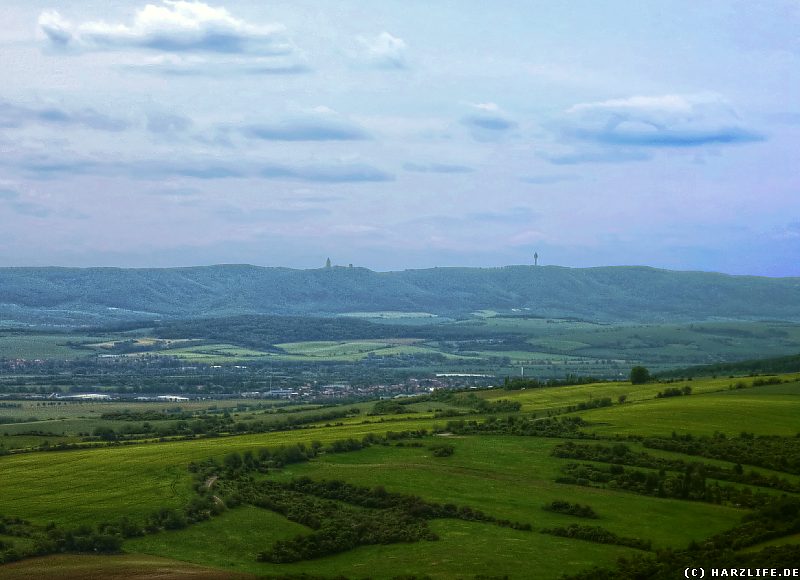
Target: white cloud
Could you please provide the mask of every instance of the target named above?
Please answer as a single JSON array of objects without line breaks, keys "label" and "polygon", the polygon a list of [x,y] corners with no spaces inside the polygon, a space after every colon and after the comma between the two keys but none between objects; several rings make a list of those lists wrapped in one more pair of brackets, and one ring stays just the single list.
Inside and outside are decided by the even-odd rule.
[{"label": "white cloud", "polygon": [[566,112],[571,114],[597,110],[614,111],[646,111],[663,113],[684,114],[691,113],[696,104],[704,103],[721,103],[720,98],[710,94],[692,96],[678,95],[648,96],[635,96],[623,99],[612,99],[599,102],[578,104],[569,108]]},{"label": "white cloud", "polygon": [[472,137],[480,141],[484,141],[493,140],[504,135],[518,126],[518,123],[509,116],[500,106],[493,102],[485,103],[473,103],[469,105],[473,111],[461,119],[461,123],[470,129]]},{"label": "white cloud", "polygon": [[56,11],[45,11],[40,14],[38,21],[39,28],[52,43],[58,46],[66,46],[72,39],[72,24],[66,20]]},{"label": "white cloud", "polygon": [[0,98],[0,128],[17,128],[29,125],[38,125],[58,128],[73,127],[79,127],[103,131],[122,131],[128,127],[128,123],[124,119],[111,117],[90,108],[74,110],[63,107],[59,105],[33,106],[11,103]]},{"label": "white cloud", "polygon": [[134,55],[120,63],[120,67],[128,71],[174,77],[212,76],[223,77],[244,75],[255,76],[289,76],[306,74],[313,71],[298,54],[273,56],[215,54],[210,59],[208,55],[163,53],[149,56]]},{"label": "white cloud", "polygon": [[494,112],[500,112],[500,108],[497,104],[492,102],[486,103],[479,103],[471,105],[476,109],[481,111]]},{"label": "white cloud", "polygon": [[369,139],[369,135],[361,126],[325,106],[320,106],[294,116],[278,121],[247,124],[240,128],[241,133],[247,137],[269,141],[355,141]]},{"label": "white cloud", "polygon": [[371,66],[386,69],[403,69],[408,67],[406,58],[407,48],[406,43],[400,38],[396,37],[385,31],[374,37],[358,37],[357,40],[360,46],[359,58]]},{"label": "white cloud", "polygon": [[560,123],[560,131],[570,138],[597,144],[632,147],[694,147],[712,144],[731,144],[763,140],[762,136],[746,127],[730,104],[718,95],[705,93],[693,95],[636,96],[590,103],[577,104],[568,109]]},{"label": "white cloud", "polygon": [[181,0],[163,0],[162,5],[148,4],[137,12],[131,24],[94,21],[73,25],[56,11],[44,11],[39,18],[39,29],[54,46],[95,50],[127,48],[139,48],[170,52],[249,53],[265,55],[289,54],[295,49],[285,38],[283,25],[253,25],[233,16],[224,8],[210,6],[204,3]]}]

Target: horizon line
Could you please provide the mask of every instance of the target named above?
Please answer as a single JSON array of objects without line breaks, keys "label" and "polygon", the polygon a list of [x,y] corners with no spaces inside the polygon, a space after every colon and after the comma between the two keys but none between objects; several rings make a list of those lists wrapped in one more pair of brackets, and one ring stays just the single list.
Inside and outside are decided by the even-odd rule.
[{"label": "horizon line", "polygon": [[690,269],[676,269],[640,264],[626,264],[591,266],[571,266],[555,264],[508,264],[496,266],[431,266],[427,267],[381,270],[353,264],[344,265],[340,264],[323,265],[319,267],[307,268],[278,265],[261,265],[249,263],[231,263],[194,264],[182,266],[67,266],[57,265],[35,266],[0,266],[0,270],[43,270],[47,269],[60,270],[179,270],[232,267],[299,271],[332,270],[365,270],[375,273],[399,273],[413,271],[443,269],[499,270],[509,268],[524,268],[539,269],[552,268],[574,270],[613,269],[644,269],[678,273],[687,273],[714,274],[723,276],[765,278],[777,279],[800,278],[800,275],[775,275],[731,273],[712,270]]}]

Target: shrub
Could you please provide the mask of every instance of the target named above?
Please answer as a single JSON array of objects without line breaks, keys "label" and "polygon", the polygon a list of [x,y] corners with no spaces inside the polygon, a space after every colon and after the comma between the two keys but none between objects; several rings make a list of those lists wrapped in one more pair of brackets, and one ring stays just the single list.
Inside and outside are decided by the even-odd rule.
[{"label": "shrub", "polygon": [[453,445],[445,443],[439,443],[428,446],[432,452],[435,457],[447,457],[453,455],[455,451],[455,447]]}]

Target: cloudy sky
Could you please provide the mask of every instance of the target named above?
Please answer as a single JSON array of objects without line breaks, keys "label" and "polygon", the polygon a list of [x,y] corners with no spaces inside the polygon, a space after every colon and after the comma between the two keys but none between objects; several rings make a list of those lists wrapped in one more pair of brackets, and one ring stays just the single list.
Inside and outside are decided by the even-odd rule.
[{"label": "cloudy sky", "polygon": [[495,5],[469,0],[292,0],[238,1],[89,0],[80,2],[2,0],[0,18],[0,265],[175,266],[221,263],[320,267],[329,255],[333,262],[386,270],[440,266],[495,266],[533,262],[571,266],[642,264],[665,268],[779,276],[800,274],[800,0],[504,1]]}]

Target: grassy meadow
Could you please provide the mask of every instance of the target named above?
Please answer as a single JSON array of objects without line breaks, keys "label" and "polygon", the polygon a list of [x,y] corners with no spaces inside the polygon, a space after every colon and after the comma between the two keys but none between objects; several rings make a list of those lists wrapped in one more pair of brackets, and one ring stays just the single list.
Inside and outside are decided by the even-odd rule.
[{"label": "grassy meadow", "polygon": [[[612,379],[623,379],[633,364],[646,364],[653,372],[677,367],[792,354],[800,352],[800,330],[794,323],[757,321],[647,324],[610,324],[571,319],[539,318],[521,314],[484,311],[457,319],[412,312],[363,312],[340,316],[332,320],[348,319],[369,325],[368,320],[382,325],[368,337],[339,340],[279,340],[267,327],[262,340],[259,333],[246,337],[226,332],[224,341],[211,329],[198,325],[189,336],[168,338],[155,336],[157,329],[146,328],[97,336],[75,332],[56,333],[0,331],[0,353],[9,358],[60,360],[92,359],[96,357],[168,357],[192,364],[224,365],[249,363],[282,365],[353,364],[357,376],[359,364],[380,362],[384,367],[441,372],[467,370],[501,376],[519,373],[522,366],[529,374],[547,378],[562,378],[569,373]],[[296,334],[311,336],[314,330],[299,327]]]},{"label": "grassy meadow", "polygon": [[[200,524],[195,528],[131,542],[130,548],[148,553],[166,554],[171,558],[257,574],[317,574],[323,570],[326,576],[389,578],[402,575],[426,574],[432,578],[473,578],[476,574],[519,577],[522,562],[527,570],[535,569],[541,578],[554,577],[563,572],[576,572],[594,563],[613,563],[617,557],[631,553],[630,549],[613,546],[602,546],[505,529],[485,524],[455,520],[437,520],[431,525],[439,537],[438,541],[360,547],[354,550],[308,562],[275,565],[254,563],[254,555],[272,540],[290,536],[304,530],[286,526],[287,520],[268,512],[236,508],[221,518]],[[217,538],[223,549],[210,552],[207,543],[209,535]],[[253,535],[251,529],[267,530],[265,534]]]},{"label": "grassy meadow", "polygon": [[800,382],[796,381],[788,385],[758,387],[749,389],[722,391],[696,396],[644,401],[634,405],[595,410],[590,417],[600,424],[594,429],[599,434],[616,434],[669,435],[674,431],[678,434],[711,435],[718,432],[731,436],[744,432],[790,437],[800,433]]},{"label": "grassy meadow", "polygon": [[[139,441],[87,449],[12,454],[0,458],[1,515],[21,517],[36,525],[95,525],[122,517],[141,522],[159,508],[181,509],[195,494],[188,463],[287,444],[323,444],[375,434],[421,429],[440,431],[410,444],[381,445],[344,453],[325,453],[308,462],[289,465],[261,476],[284,483],[299,477],[331,480],[418,496],[425,501],[469,506],[498,518],[529,523],[534,530],[527,532],[474,521],[435,519],[430,524],[439,541],[367,545],[320,558],[284,564],[258,562],[255,556],[274,542],[311,533],[308,528],[272,511],[249,505],[234,507],[211,519],[176,531],[163,531],[124,541],[125,557],[60,556],[26,560],[0,568],[10,574],[35,573],[52,562],[66,570],[88,570],[99,562],[112,568],[129,565],[134,578],[153,567],[176,565],[172,579],[195,570],[201,579],[211,569],[223,574],[261,575],[300,574],[384,578],[415,574],[444,579],[488,576],[529,577],[527,570],[537,569],[537,578],[554,578],[595,565],[613,565],[618,557],[642,552],[638,549],[542,534],[539,530],[583,522],[575,517],[542,509],[556,499],[591,506],[599,518],[589,521],[619,536],[649,540],[654,548],[680,548],[736,526],[748,510],[732,506],[640,495],[624,490],[555,482],[569,461],[551,454],[562,438],[497,435],[454,435],[443,432],[447,420],[433,418],[433,408],[459,409],[459,397],[447,403],[431,401],[407,404],[407,413],[382,416],[369,415],[373,403],[360,404],[361,414],[340,421],[316,424],[292,431],[161,441]],[[744,385],[736,389],[736,379],[715,378],[691,380],[692,395],[658,399],[658,392],[683,382],[660,384],[603,383],[509,391],[495,389],[474,392],[489,401],[511,400],[521,403],[521,414],[562,414],[568,406],[609,396],[613,405],[574,412],[587,422],[586,431],[602,438],[692,433],[697,436],[724,433],[734,436],[743,430],[759,435],[795,436],[800,430],[800,383],[797,375],[782,375],[780,384],[752,386],[752,378],[743,378]],[[55,409],[40,407],[42,422],[59,421],[58,414],[96,414],[112,405],[96,403]],[[443,441],[454,450],[449,457],[437,457],[431,450]],[[675,452],[652,451],[657,456],[697,460]],[[242,417],[277,415],[266,411],[238,411]],[[797,482],[797,475],[755,469]],[[38,408],[15,409],[21,416]],[[723,461],[706,460],[710,464],[731,465]],[[796,535],[789,535],[785,543],[796,542]],[[768,545],[782,545],[779,538]]]},{"label": "grassy meadow", "polygon": [[15,359],[53,359],[70,360],[84,357],[92,353],[91,345],[107,339],[102,337],[78,335],[29,333],[12,333],[0,333],[0,352],[4,358]]},{"label": "grassy meadow", "polygon": [[8,564],[3,567],[3,579],[8,580],[28,580],[33,577],[45,580],[127,580],[131,578],[190,580],[243,580],[255,578],[251,575],[225,571],[191,564],[187,562],[138,554],[134,555],[125,555],[103,556],[68,555],[52,556]]}]

